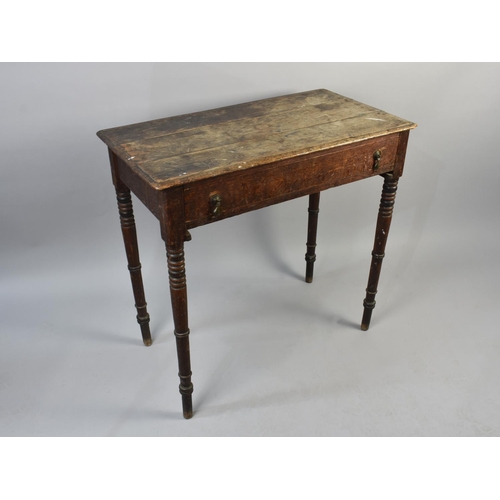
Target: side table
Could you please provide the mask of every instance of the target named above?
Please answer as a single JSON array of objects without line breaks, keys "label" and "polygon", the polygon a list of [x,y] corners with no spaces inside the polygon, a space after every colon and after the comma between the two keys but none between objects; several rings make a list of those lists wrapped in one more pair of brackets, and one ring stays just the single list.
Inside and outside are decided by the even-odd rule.
[{"label": "side table", "polygon": [[416,124],[324,89],[319,89],[200,112],[160,119],[98,131],[97,135],[108,147],[113,182],[116,190],[121,225],[139,324],[145,346],[151,345],[150,322],[143,286],[131,192],[159,219],[162,238],[165,242],[179,369],[184,418],[192,418],[192,391],[184,243],[191,239],[190,229],[305,195],[309,196],[305,282],[311,283],[313,279],[320,194],[323,190],[377,175],[384,178],[361,327],[365,331],[370,323],[390,226],[398,181],[403,172],[409,132]]}]

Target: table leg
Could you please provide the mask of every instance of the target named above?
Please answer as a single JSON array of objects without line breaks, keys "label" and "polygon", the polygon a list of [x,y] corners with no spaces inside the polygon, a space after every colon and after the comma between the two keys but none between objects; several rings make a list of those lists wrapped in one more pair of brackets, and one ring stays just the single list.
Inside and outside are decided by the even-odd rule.
[{"label": "table leg", "polygon": [[192,404],[192,398],[193,386],[191,382],[191,374],[190,353],[188,319],[187,300],[187,293],[185,269],[185,263],[183,245],[176,247],[170,247],[167,242],[167,257],[171,298],[173,314],[174,328],[174,332],[176,339],[180,382],[179,389],[182,396],[183,414],[186,419],[191,418],[193,413]]},{"label": "table leg", "polygon": [[364,312],[361,325],[361,329],[365,331],[369,328],[372,312],[376,304],[375,299],[379,279],[388,235],[392,217],[398,182],[398,178],[391,173],[383,174],[384,181],[380,205],[379,209],[371,264],[366,292],[366,297],[363,302]]},{"label": "table leg", "polygon": [[190,236],[185,226],[183,188],[174,188],[164,193],[163,210],[161,216],[161,224],[162,236],[166,246],[171,300],[178,361],[180,383],[179,388],[182,398],[183,414],[186,419],[193,417],[192,394],[193,390],[190,355],[187,296],[184,247],[184,241],[189,241]]},{"label": "table leg", "polygon": [[130,274],[137,313],[137,320],[140,325],[143,341],[146,346],[150,346],[152,342],[149,324],[150,318],[147,310],[140,263],[136,229],[130,190],[121,182],[116,181],[116,192],[122,232],[128,263],[128,267]]},{"label": "table leg", "polygon": [[317,229],[319,209],[320,192],[309,195],[308,219],[307,248],[307,252],[305,256],[306,264],[306,274],[305,281],[310,284],[313,280],[314,264],[316,258],[315,249],[316,247]]}]

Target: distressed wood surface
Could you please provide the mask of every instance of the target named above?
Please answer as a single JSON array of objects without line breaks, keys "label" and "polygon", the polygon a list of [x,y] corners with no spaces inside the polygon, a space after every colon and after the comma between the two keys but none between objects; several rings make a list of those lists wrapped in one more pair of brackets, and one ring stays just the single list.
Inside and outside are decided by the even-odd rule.
[{"label": "distressed wood surface", "polygon": [[320,89],[195,113],[134,124],[100,131],[98,135],[133,171],[154,188],[159,190],[275,162],[414,128],[415,124],[372,107],[324,89]]},{"label": "distressed wood surface", "polygon": [[312,281],[315,253],[320,191],[377,175],[383,175],[385,179],[378,219],[372,261],[364,305],[362,329],[368,329],[372,312],[393,209],[397,181],[402,174],[409,132],[415,124],[340,95],[321,89],[191,114],[156,120],[101,131],[97,134],[109,147],[113,180],[116,186],[122,227],[138,314],[145,343],[150,344],[149,321],[140,272],[140,266],[130,192],[134,193],[159,219],[162,237],[166,245],[171,298],[184,418],[193,416],[191,370],[184,244],[190,237],[188,229],[301,196],[310,195],[306,263],[306,281]]},{"label": "distressed wood surface", "polygon": [[[402,132],[342,146],[327,152],[321,152],[280,161],[243,171],[237,171],[184,185],[185,216],[188,229],[292,199],[393,170],[398,146]],[[221,198],[219,211],[215,216],[209,199],[218,194]],[[380,149],[382,156],[378,169],[374,170],[373,152]]]}]

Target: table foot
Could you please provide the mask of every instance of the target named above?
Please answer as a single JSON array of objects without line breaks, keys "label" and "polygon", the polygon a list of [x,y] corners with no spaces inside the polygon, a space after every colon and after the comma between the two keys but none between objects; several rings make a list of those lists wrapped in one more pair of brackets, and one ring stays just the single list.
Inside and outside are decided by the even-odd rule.
[{"label": "table foot", "polygon": [[398,178],[391,173],[383,174],[384,181],[380,205],[378,215],[376,231],[368,282],[366,292],[366,296],[363,302],[364,310],[361,326],[361,330],[366,331],[369,327],[373,310],[376,304],[375,300],[383,259],[385,255],[385,249],[391,222],[398,183]]},{"label": "table foot", "polygon": [[189,419],[193,417],[192,397],[193,396],[189,395],[182,394],[182,398],[183,416],[185,419]]},{"label": "table foot", "polygon": [[375,301],[372,303],[367,303],[365,299],[363,302],[364,310],[363,316],[361,324],[361,330],[366,332],[369,328],[370,323],[373,309],[374,309],[375,305]]},{"label": "table foot", "polygon": [[307,252],[305,256],[306,264],[306,272],[305,281],[308,283],[313,283],[314,263],[316,259],[316,255],[315,251],[316,247],[317,231],[319,208],[320,192],[309,195],[308,220],[308,233],[306,246],[307,248]]}]

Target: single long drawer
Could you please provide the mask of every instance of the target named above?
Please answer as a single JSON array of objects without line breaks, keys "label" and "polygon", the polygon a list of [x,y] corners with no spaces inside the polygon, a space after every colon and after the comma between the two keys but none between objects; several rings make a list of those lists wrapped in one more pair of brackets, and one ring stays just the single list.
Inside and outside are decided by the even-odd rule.
[{"label": "single long drawer", "polygon": [[399,137],[397,133],[320,152],[243,170],[186,185],[184,189],[185,213],[187,227],[192,228],[246,212],[357,180],[392,171],[394,167]]}]

